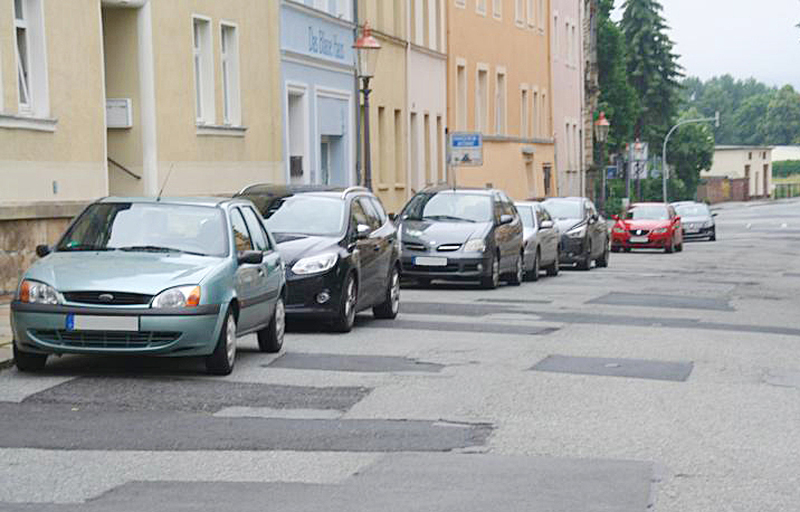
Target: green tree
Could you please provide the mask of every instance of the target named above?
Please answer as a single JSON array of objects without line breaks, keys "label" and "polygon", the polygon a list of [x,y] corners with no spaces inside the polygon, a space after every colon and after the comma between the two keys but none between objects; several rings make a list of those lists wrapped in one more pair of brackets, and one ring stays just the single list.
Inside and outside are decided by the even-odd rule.
[{"label": "green tree", "polygon": [[[714,136],[710,125],[703,123],[691,123],[678,128],[669,140],[667,157],[672,176],[680,180],[685,188],[683,199],[694,199],[702,170],[710,169],[713,162],[714,149],[715,145]],[[683,120],[701,117],[700,113],[695,109],[691,109],[684,114]]]},{"label": "green tree", "polygon": [[773,95],[769,93],[762,93],[745,99],[741,105],[737,108],[733,116],[727,120],[726,124],[730,124],[735,136],[729,139],[723,139],[720,143],[734,144],[757,145],[766,143],[765,122],[769,105]]},{"label": "green tree", "polygon": [[635,92],[638,100],[639,109],[634,125],[634,135],[641,140],[657,145],[662,141],[678,112],[681,69],[677,62],[678,57],[673,51],[674,44],[666,34],[668,28],[661,14],[663,8],[657,0],[626,0],[620,27],[625,37],[627,52],[627,70],[628,80]]},{"label": "green tree", "polygon": [[786,145],[800,143],[800,96],[791,85],[786,85],[773,97],[769,103],[764,124],[764,133],[769,144]]}]

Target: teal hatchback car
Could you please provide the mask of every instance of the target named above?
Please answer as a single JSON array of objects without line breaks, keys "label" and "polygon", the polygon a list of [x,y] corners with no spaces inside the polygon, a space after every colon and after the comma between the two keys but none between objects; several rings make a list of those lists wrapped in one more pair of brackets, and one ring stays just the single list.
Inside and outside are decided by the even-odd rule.
[{"label": "teal hatchback car", "polygon": [[204,356],[207,370],[212,374],[227,375],[233,370],[238,336],[255,332],[263,352],[279,352],[283,344],[285,321],[285,271],[273,239],[264,226],[263,219],[249,200],[240,199],[198,198],[105,198],[90,205],[76,218],[54,248],[37,246],[38,260],[24,273],[11,306],[14,357],[19,371],[42,370],[50,354],[128,354],[162,356]]}]

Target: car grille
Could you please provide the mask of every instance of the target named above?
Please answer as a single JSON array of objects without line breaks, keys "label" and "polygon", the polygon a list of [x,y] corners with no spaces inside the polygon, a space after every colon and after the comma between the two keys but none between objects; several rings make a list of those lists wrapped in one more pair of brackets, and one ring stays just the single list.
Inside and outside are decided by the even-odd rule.
[{"label": "car grille", "polygon": [[426,251],[426,246],[422,244],[415,243],[403,242],[403,247],[408,250],[415,251]]},{"label": "car grille", "polygon": [[177,340],[181,333],[177,332],[148,331],[144,332],[110,331],[78,331],[56,330],[34,330],[31,335],[45,342],[69,347],[90,348],[152,348],[169,344]]},{"label": "car grille", "polygon": [[98,291],[74,291],[72,292],[65,292],[64,296],[67,301],[73,303],[77,303],[101,305],[148,305],[152,299],[152,295],[122,292]]},{"label": "car grille", "polygon": [[460,244],[444,244],[440,246],[436,249],[440,252],[453,252],[459,250],[461,246]]},{"label": "car grille", "polygon": [[638,229],[634,229],[629,231],[630,235],[635,236],[642,236],[650,234],[650,230]]}]

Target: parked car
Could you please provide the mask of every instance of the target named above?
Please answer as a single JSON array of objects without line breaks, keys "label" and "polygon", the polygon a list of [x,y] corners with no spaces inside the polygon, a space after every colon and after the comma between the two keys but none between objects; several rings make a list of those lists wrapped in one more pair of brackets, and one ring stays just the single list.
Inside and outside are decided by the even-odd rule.
[{"label": "parked car", "polygon": [[10,308],[15,362],[21,372],[43,369],[49,354],[118,354],[168,356],[205,356],[206,369],[213,374],[229,374],[234,367],[237,337],[255,331],[261,351],[278,352],[283,346],[285,283],[282,260],[251,201],[214,198],[176,199],[129,199],[107,198],[89,205],[72,223],[54,248],[39,246],[36,253],[42,258],[26,270]]},{"label": "parked car", "polygon": [[560,255],[560,264],[574,265],[583,270],[590,270],[592,261],[599,267],[607,267],[609,262],[609,235],[607,223],[603,217],[599,215],[593,203],[589,199],[581,197],[569,197],[565,198],[550,198],[541,203],[554,220],[561,234]]},{"label": "parked car", "polygon": [[523,227],[518,213],[513,203],[503,191],[494,189],[455,189],[438,186],[424,189],[411,198],[398,217],[401,243],[402,276],[415,279],[424,285],[429,285],[432,279],[457,280],[480,280],[482,287],[489,289],[497,288],[502,276],[511,284],[519,285],[524,278],[522,241]]},{"label": "parked car", "polygon": [[706,238],[710,241],[716,241],[716,229],[714,217],[716,217],[718,213],[712,213],[706,204],[690,201],[672,203],[678,216],[680,216],[683,229],[683,234],[685,239],[689,239]]},{"label": "parked car", "polygon": [[560,233],[549,214],[539,202],[528,201],[514,203],[520,215],[523,225],[523,239],[525,279],[533,281],[538,280],[541,267],[546,270],[548,276],[557,276],[559,271],[559,257]]},{"label": "parked car", "polygon": [[289,318],[315,318],[330,322],[335,331],[347,332],[352,329],[356,313],[371,308],[376,318],[395,319],[400,307],[400,269],[397,231],[387,215],[379,199],[365,188],[293,187],[266,185],[254,185],[240,192],[239,196],[252,199],[266,219],[266,225],[277,241],[278,249],[286,263],[286,280],[288,289],[286,311]]},{"label": "parked car", "polygon": [[681,224],[681,219],[671,205],[664,203],[635,203],[629,206],[623,218],[614,216],[616,223],[612,230],[612,250],[617,252],[621,249],[628,251],[634,248],[647,248],[664,249],[665,253],[680,252],[683,248],[683,232]]}]

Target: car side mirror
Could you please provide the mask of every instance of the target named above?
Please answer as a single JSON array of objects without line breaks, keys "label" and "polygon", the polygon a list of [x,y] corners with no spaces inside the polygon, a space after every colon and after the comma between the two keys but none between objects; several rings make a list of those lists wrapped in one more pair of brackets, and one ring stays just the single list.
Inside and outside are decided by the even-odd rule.
[{"label": "car side mirror", "polygon": [[681,217],[680,216],[676,216],[675,218],[675,222],[679,222],[681,221]]},{"label": "car side mirror", "polygon": [[259,251],[244,251],[239,254],[237,259],[239,264],[261,264],[263,261],[263,253]]},{"label": "car side mirror", "polygon": [[500,216],[500,217],[498,225],[504,225],[512,223],[514,219],[512,215],[506,214],[504,214]]},{"label": "car side mirror", "polygon": [[540,225],[540,229],[552,229],[554,226],[554,222],[550,220],[543,220]]},{"label": "car side mirror", "polygon": [[371,232],[371,228],[367,225],[363,224],[358,224],[356,234],[356,239],[361,240],[368,238]]},{"label": "car side mirror", "polygon": [[719,214],[715,212],[710,215],[713,217],[717,217],[718,215]]},{"label": "car side mirror", "polygon": [[396,213],[389,213],[388,215],[389,221],[390,219],[393,223],[394,222],[397,220],[397,216],[398,217]]},{"label": "car side mirror", "polygon": [[35,251],[36,255],[40,258],[43,258],[51,253],[51,248],[47,245],[37,245]]}]

